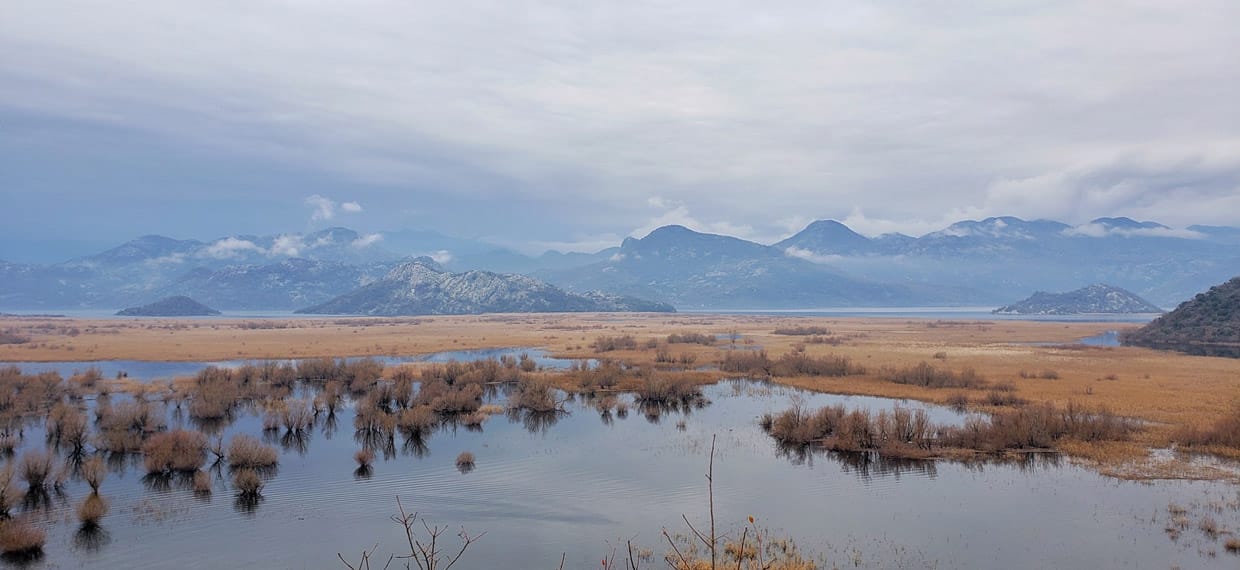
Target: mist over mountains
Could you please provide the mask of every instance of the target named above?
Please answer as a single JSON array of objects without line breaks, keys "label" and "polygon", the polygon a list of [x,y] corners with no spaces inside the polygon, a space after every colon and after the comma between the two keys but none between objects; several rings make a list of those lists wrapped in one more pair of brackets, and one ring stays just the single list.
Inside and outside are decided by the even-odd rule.
[{"label": "mist over mountains", "polygon": [[318,305],[381,280],[395,268],[417,256],[427,256],[449,273],[473,270],[528,275],[571,293],[595,291],[671,304],[679,309],[761,309],[859,306],[998,305],[1040,290],[1071,290],[1099,281],[1121,287],[1168,308],[1240,273],[1240,228],[1197,225],[1182,229],[1124,218],[1101,218],[1078,227],[1054,221],[999,217],[958,223],[917,238],[897,233],[868,238],[833,220],[815,221],[793,236],[769,245],[669,225],[594,253],[549,252],[533,257],[503,247],[418,229],[366,234],[340,227],[302,234],[240,235],[204,241],[144,236],[96,254],[49,265],[0,262],[0,310],[117,308],[182,294],[221,310],[293,310]]}]

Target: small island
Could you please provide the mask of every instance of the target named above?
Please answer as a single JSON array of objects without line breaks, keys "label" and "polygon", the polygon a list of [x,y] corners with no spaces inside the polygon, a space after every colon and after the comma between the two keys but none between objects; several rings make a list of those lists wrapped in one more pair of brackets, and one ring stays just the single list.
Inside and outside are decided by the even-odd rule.
[{"label": "small island", "polygon": [[117,312],[117,316],[172,317],[199,316],[208,316],[221,315],[220,311],[211,308],[185,296],[173,296],[145,305],[127,308]]},{"label": "small island", "polygon": [[1121,339],[1124,344],[1154,348],[1175,350],[1199,355],[1240,357],[1240,276],[1213,287],[1178,306],[1175,310],[1160,317],[1140,329],[1125,332]]},{"label": "small island", "polygon": [[993,314],[1052,315],[1095,314],[1120,314],[1163,313],[1162,309],[1142,298],[1124,289],[1104,284],[1094,284],[1077,290],[1064,293],[1035,292],[1032,296],[1022,301],[995,309]]}]

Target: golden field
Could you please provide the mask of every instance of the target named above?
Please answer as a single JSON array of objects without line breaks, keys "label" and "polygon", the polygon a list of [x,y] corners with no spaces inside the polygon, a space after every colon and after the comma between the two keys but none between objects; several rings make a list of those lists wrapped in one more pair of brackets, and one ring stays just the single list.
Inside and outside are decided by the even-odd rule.
[{"label": "golden field", "polygon": [[[591,344],[599,337],[630,335],[638,341],[638,349],[609,351],[604,356],[644,365],[654,364],[657,350],[646,346],[648,339],[665,339],[669,334],[702,333],[725,336],[713,346],[661,342],[659,348],[675,356],[690,355],[698,367],[716,362],[734,334],[738,345],[759,346],[774,358],[800,347],[810,355],[844,355],[866,368],[866,375],[839,377],[778,377],[776,382],[824,392],[897,397],[945,404],[950,396],[966,393],[975,404],[987,391],[923,387],[883,381],[878,371],[926,362],[955,371],[972,368],[990,383],[1011,383],[1020,399],[1061,405],[1071,401],[1152,422],[1136,443],[1068,448],[1074,455],[1116,462],[1141,457],[1147,448],[1167,445],[1171,433],[1185,426],[1207,427],[1240,405],[1240,360],[1191,356],[1139,348],[1098,348],[1070,345],[1081,338],[1136,325],[1115,323],[1072,323],[992,320],[961,321],[891,318],[828,318],[683,314],[559,314],[386,318],[205,319],[82,319],[39,317],[2,317],[0,329],[30,339],[25,343],[0,345],[0,361],[81,361],[119,359],[197,361],[413,354],[494,347],[541,347],[557,357],[600,357]],[[829,330],[814,343],[805,343],[811,337],[775,334],[775,329],[816,326]]]}]

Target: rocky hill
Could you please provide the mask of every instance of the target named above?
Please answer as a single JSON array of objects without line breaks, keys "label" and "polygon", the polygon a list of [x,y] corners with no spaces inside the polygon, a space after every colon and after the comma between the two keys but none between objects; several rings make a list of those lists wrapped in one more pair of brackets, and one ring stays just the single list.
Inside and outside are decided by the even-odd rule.
[{"label": "rocky hill", "polygon": [[539,280],[527,276],[477,271],[449,273],[430,259],[420,258],[402,264],[391,270],[384,278],[326,302],[296,311],[307,314],[348,314],[385,316],[408,315],[436,315],[525,312],[605,312],[623,311],[668,312],[675,311],[670,305],[623,296],[596,292],[585,294],[570,293]]},{"label": "rocky hill", "polygon": [[1124,289],[1104,284],[1095,284],[1071,292],[1059,293],[1035,292],[1032,296],[1020,302],[998,308],[992,311],[997,314],[1029,314],[1052,315],[1087,314],[1162,313],[1162,309]]},{"label": "rocky hill", "polygon": [[1212,288],[1179,305],[1176,309],[1156,319],[1141,329],[1124,334],[1122,339],[1125,344],[1163,348],[1174,348],[1178,345],[1219,345],[1240,347],[1240,276]]},{"label": "rocky hill", "polygon": [[191,316],[205,316],[220,315],[220,311],[211,308],[185,296],[174,296],[141,306],[127,308],[115,313],[120,316],[174,317]]}]

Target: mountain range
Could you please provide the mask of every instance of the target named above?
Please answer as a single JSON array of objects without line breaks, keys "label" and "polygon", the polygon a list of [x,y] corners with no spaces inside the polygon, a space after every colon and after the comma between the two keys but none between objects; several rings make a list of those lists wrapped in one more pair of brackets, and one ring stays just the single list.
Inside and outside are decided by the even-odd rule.
[{"label": "mountain range", "polygon": [[221,310],[294,310],[318,305],[385,279],[396,268],[419,256],[429,256],[444,273],[479,271],[532,276],[570,293],[594,291],[667,303],[681,309],[781,309],[853,306],[997,305],[1042,290],[1073,290],[1086,284],[1103,282],[1122,287],[1160,306],[1172,306],[1240,273],[1240,228],[1196,225],[1181,229],[1123,218],[1101,218],[1076,226],[1053,221],[1000,217],[959,222],[920,237],[892,234],[867,238],[837,221],[819,220],[784,240],[769,245],[670,225],[594,253],[549,252],[533,257],[493,244],[418,230],[364,234],[340,227],[315,232],[261,236],[238,235],[203,241],[144,236],[97,254],[49,265],[0,263],[0,309],[32,310],[124,307],[182,294]]}]

